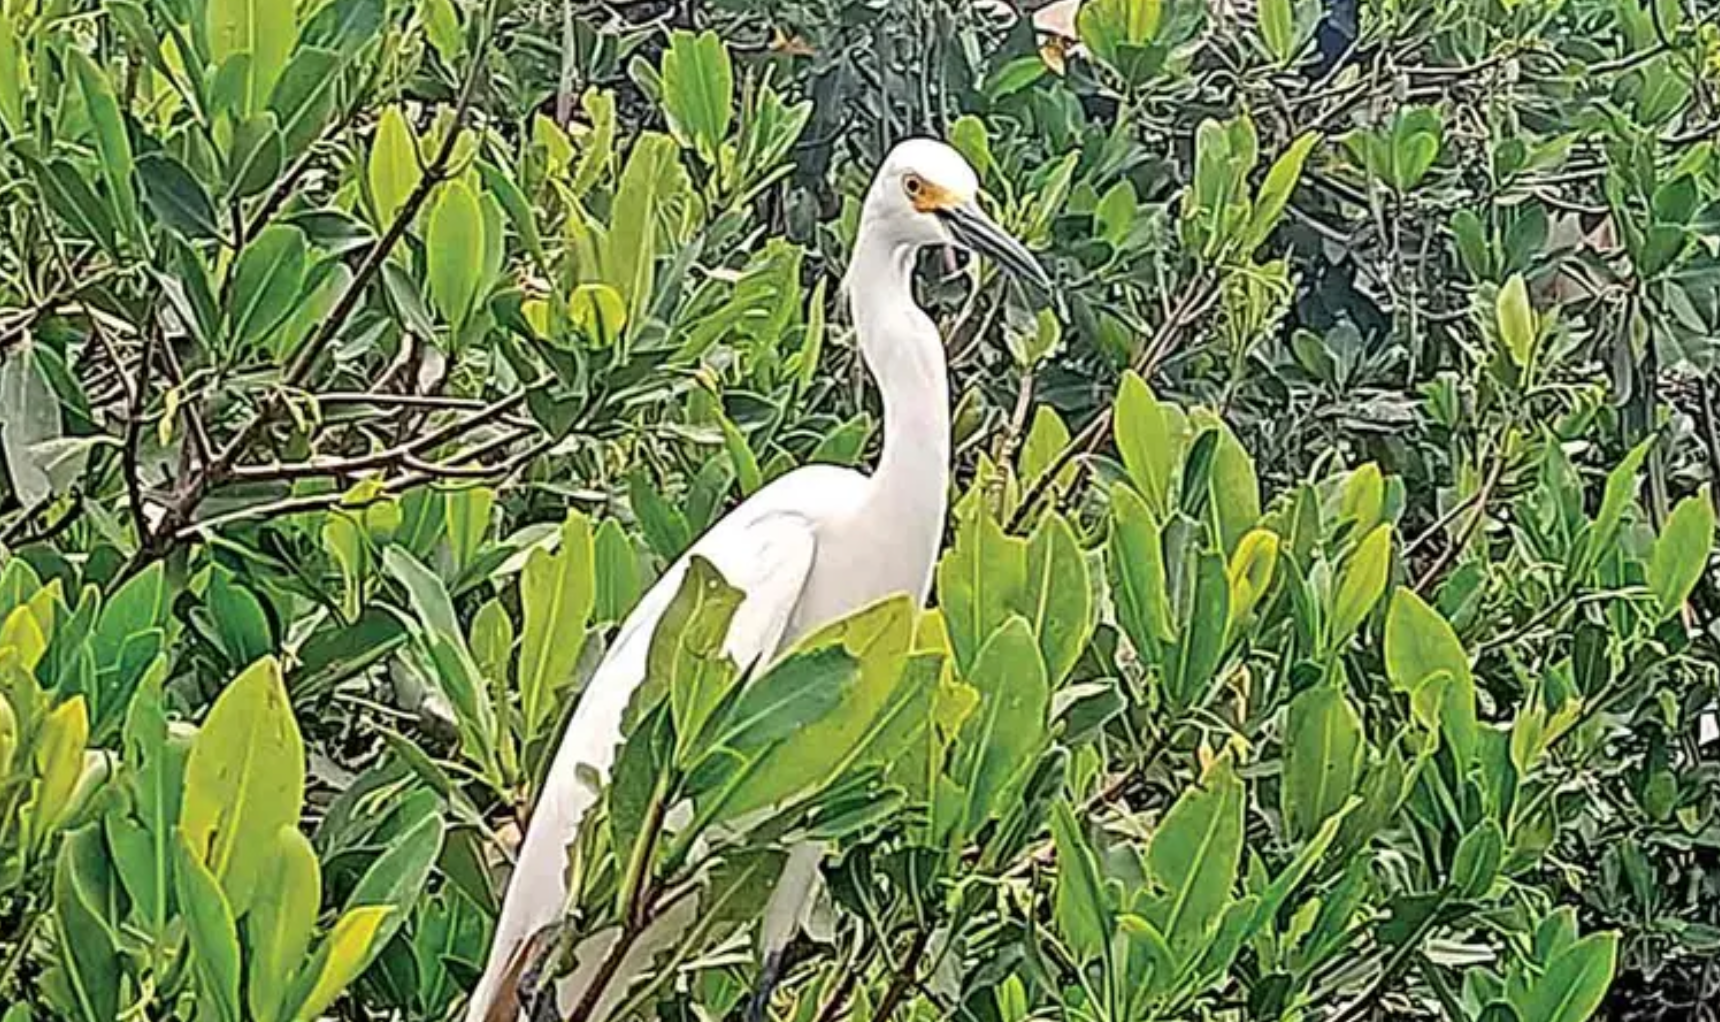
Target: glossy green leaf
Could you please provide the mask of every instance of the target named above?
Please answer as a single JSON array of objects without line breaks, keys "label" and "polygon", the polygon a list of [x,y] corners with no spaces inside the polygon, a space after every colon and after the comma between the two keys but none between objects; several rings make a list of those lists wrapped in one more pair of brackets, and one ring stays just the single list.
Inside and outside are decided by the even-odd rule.
[{"label": "glossy green leaf", "polygon": [[878,601],[819,629],[796,644],[797,651],[836,646],[857,664],[857,676],[842,692],[838,703],[821,714],[819,719],[784,739],[763,755],[751,778],[727,798],[726,813],[738,814],[778,802],[790,794],[829,782],[844,768],[883,754],[871,744],[886,739],[882,733],[892,722],[888,711],[905,705],[896,697],[913,695],[903,689],[916,681],[904,672],[912,641],[915,610],[908,597],[901,595]]},{"label": "glossy green leaf", "polygon": [[145,200],[154,216],[167,227],[191,239],[217,237],[219,229],[213,204],[201,183],[177,160],[163,152],[146,153],[137,161],[136,171],[143,188]]},{"label": "glossy green leaf", "polygon": [[119,1017],[121,976],[121,959],[103,915],[108,899],[93,874],[103,868],[100,834],[92,828],[68,839],[67,846],[55,865],[53,883],[53,928],[59,948],[59,963],[66,987],[70,990],[79,1022],[108,1022]]},{"label": "glossy green leaf", "polygon": [[245,669],[218,697],[194,740],[187,766],[180,826],[188,850],[218,881],[233,919],[245,916],[263,872],[276,855],[275,838],[282,827],[297,824],[304,790],[305,752],[284,686],[278,661],[267,656]]},{"label": "glossy green leaf", "polygon": [[1504,834],[1496,821],[1488,819],[1466,833],[1460,841],[1452,864],[1451,886],[1459,898],[1476,899],[1486,894],[1498,872],[1505,850]]},{"label": "glossy green leaf", "polygon": [[304,235],[296,226],[275,223],[266,228],[251,241],[240,256],[233,276],[232,301],[229,310],[229,337],[235,351],[243,352],[262,342],[287,319],[300,299],[308,255]]},{"label": "glossy green leaf", "polygon": [[271,843],[273,856],[260,877],[251,913],[245,919],[246,946],[249,950],[246,972],[246,1002],[256,1022],[276,1022],[284,1017],[285,998],[310,946],[322,897],[319,862],[310,843],[295,826],[282,826]]},{"label": "glossy green leaf", "polygon": [[[182,830],[176,846],[175,873],[177,903],[189,937],[193,970],[198,978],[202,1004],[212,1006],[218,1022],[241,1022],[240,990],[241,958],[234,913],[218,879],[205,863],[204,856],[192,838]],[[272,842],[260,840],[250,853],[265,854],[272,851]]]},{"label": "glossy green leaf", "polygon": [[955,543],[940,561],[936,571],[937,594],[958,666],[971,669],[982,645],[1015,612],[1027,582],[1027,543],[1007,535],[986,509],[976,506],[956,527]]},{"label": "glossy green leaf", "polygon": [[484,223],[477,199],[464,180],[457,179],[442,186],[430,214],[426,235],[427,271],[430,297],[443,318],[457,330],[464,322],[477,294],[480,281],[479,253],[483,245]]},{"label": "glossy green leaf", "polygon": [[1338,650],[1348,641],[1383,595],[1388,579],[1391,561],[1391,526],[1381,524],[1365,536],[1345,564],[1328,619],[1330,631],[1327,644],[1329,649]]},{"label": "glossy green leaf", "polygon": [[1059,686],[1073,668],[1092,632],[1094,611],[1091,584],[1084,554],[1067,519],[1054,513],[1043,518],[1028,542],[1026,598],[1033,613],[1029,623],[1036,636],[1052,687]]},{"label": "glossy green leaf", "polygon": [[1058,865],[1055,889],[1054,915],[1060,934],[1080,964],[1094,960],[1102,954],[1111,937],[1110,909],[1097,863],[1087,842],[1080,822],[1065,801],[1060,800],[1052,806],[1051,825]]},{"label": "glossy green leaf", "polygon": [[1544,973],[1535,980],[1527,992],[1512,997],[1524,1022],[1586,1022],[1598,1009],[1612,981],[1616,966],[1618,936],[1612,933],[1599,933],[1583,938],[1563,950],[1552,959]]},{"label": "glossy green leaf", "polygon": [[570,513],[561,528],[560,542],[553,555],[541,548],[533,551],[521,576],[520,599],[524,616],[517,680],[524,730],[526,736],[536,736],[549,722],[560,693],[571,681],[596,600],[595,549],[589,520],[577,511]]},{"label": "glossy green leaf", "polygon": [[128,132],[111,84],[101,69],[79,48],[69,47],[65,51],[95,131],[96,147],[101,157],[103,176],[117,220],[126,234],[132,234],[138,227],[138,206],[133,181],[133,152]]},{"label": "glossy green leaf", "polygon": [[1184,791],[1164,817],[1147,847],[1146,870],[1159,890],[1142,907],[1142,915],[1162,933],[1175,959],[1185,961],[1202,949],[1229,902],[1240,864],[1243,836],[1244,787],[1227,757],[1219,758],[1198,784]]},{"label": "glossy green leaf", "polygon": [[390,225],[422,177],[416,136],[399,106],[390,106],[382,113],[372,140],[366,175],[372,207],[380,227]]},{"label": "glossy green leaf", "polygon": [[1292,700],[1286,720],[1280,802],[1286,829],[1293,840],[1304,840],[1315,834],[1324,822],[1342,808],[1359,784],[1367,745],[1358,712],[1342,692],[1325,684],[1303,691]]},{"label": "glossy green leaf", "polygon": [[1129,486],[1118,486],[1112,490],[1111,534],[1108,549],[1113,598],[1120,624],[1141,656],[1150,660],[1156,659],[1159,646],[1175,641],[1177,632],[1171,616],[1160,527],[1146,503]]},{"label": "glossy green leaf", "polygon": [[1124,375],[1117,397],[1114,426],[1115,440],[1131,479],[1157,516],[1162,517],[1170,510],[1172,489],[1187,441],[1185,428],[1180,422],[1180,416],[1157,400],[1144,380],[1132,372]]},{"label": "glossy green leaf", "polygon": [[1654,545],[1646,573],[1649,586],[1657,598],[1663,618],[1678,613],[1707,569],[1714,542],[1715,514],[1709,491],[1705,490],[1700,493],[1684,498],[1672,510]]},{"label": "glossy green leaf", "polygon": [[675,31],[663,56],[661,77],[664,108],[671,127],[681,144],[697,149],[708,162],[715,162],[718,145],[727,137],[732,119],[734,76],[727,48],[714,31],[699,32]]},{"label": "glossy green leaf", "polygon": [[957,744],[954,778],[967,794],[964,831],[968,833],[1002,812],[1019,789],[1047,737],[1050,689],[1034,637],[1026,620],[1015,615],[989,636],[965,677],[979,693],[979,704],[967,720]]},{"label": "glossy green leaf", "polygon": [[211,57],[216,65],[223,65],[232,57],[242,55],[248,58],[242,115],[262,108],[294,49],[298,36],[295,5],[267,0],[207,0],[205,29]]}]

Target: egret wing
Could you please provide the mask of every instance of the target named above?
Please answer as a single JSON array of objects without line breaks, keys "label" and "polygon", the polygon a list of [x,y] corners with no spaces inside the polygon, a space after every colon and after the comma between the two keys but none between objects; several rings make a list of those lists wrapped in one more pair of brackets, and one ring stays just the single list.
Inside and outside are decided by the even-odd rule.
[{"label": "egret wing", "polygon": [[531,940],[563,915],[567,893],[565,878],[566,850],[601,791],[590,780],[606,781],[620,742],[622,713],[645,675],[648,649],[657,625],[679,589],[692,556],[703,557],[745,595],[730,624],[725,650],[743,668],[770,658],[778,649],[813,564],[816,545],[814,521],[804,513],[776,508],[755,498],[721,521],[664,574],[630,614],[583,694],[567,727],[539,797],[508,888],[484,972],[468,1006],[466,1020],[514,1019],[514,986]]}]

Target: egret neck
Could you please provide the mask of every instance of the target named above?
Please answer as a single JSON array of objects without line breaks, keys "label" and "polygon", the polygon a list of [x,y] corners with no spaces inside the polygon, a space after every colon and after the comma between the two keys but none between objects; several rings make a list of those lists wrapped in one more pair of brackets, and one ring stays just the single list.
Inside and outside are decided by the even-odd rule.
[{"label": "egret neck", "polygon": [[892,523],[878,531],[872,557],[886,557],[876,597],[904,591],[922,602],[927,596],[944,526],[950,478],[951,438],[950,397],[944,347],[933,321],[914,301],[911,282],[916,248],[889,237],[887,232],[861,230],[848,279],[849,301],[862,356],[882,395],[884,445],[863,506],[855,513],[862,522]]}]

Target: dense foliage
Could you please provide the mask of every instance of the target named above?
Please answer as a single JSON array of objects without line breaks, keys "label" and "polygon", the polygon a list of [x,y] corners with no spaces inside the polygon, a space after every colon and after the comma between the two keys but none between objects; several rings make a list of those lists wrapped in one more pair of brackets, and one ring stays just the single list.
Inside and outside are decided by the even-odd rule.
[{"label": "dense foliage", "polygon": [[[930,612],[893,599],[825,629],[769,670],[746,672],[719,653],[739,593],[698,561],[659,630],[613,781],[569,856],[575,904],[514,977],[527,1005],[584,936],[607,931],[621,954],[670,914],[692,919],[639,986],[595,992],[575,1018],[973,1019],[1561,1022],[1720,1017],[1720,596],[1710,571],[1720,440],[1711,394],[1720,321],[1720,17],[1698,0],[1085,0],[1033,12],[964,0],[713,0],[675,4],[497,0],[0,0],[0,1019],[443,1019],[481,967],[502,882],[561,726],[619,622],[664,566],[737,500],[798,463],[867,464],[879,423],[839,294],[861,190],[889,145],[912,132],[947,137],[978,169],[997,218],[1038,252],[1060,285],[1056,308],[1037,310],[992,267],[928,254],[922,296],[946,333],[955,388],[959,492]],[[790,844],[811,838],[832,850],[768,1004],[755,1006],[757,918]]]}]

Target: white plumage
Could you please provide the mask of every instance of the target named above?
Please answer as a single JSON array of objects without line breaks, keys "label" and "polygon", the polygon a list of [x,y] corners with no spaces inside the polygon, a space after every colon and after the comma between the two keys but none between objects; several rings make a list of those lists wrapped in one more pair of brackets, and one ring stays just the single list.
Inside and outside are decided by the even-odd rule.
[{"label": "white plumage", "polygon": [[[817,627],[892,594],[907,593],[922,603],[928,594],[945,523],[950,467],[949,395],[942,343],[933,323],[912,299],[911,276],[916,251],[928,245],[960,244],[988,253],[1043,285],[1045,277],[1031,256],[978,210],[976,175],[957,152],[937,141],[906,141],[893,150],[868,192],[846,284],[860,350],[884,397],[884,438],[879,466],[871,476],[832,466],[806,466],[771,482],[712,527],[657,582],[628,617],[577,704],[541,793],[515,866],[484,972],[467,1008],[468,1022],[515,1014],[495,1003],[521,950],[534,935],[556,923],[565,905],[566,849],[598,795],[588,777],[607,778],[621,741],[621,716],[645,672],[650,637],[679,587],[691,556],[704,557],[745,596],[731,623],[725,649],[738,665],[764,664]],[[816,872],[817,848],[799,848],[767,913],[764,943],[772,951],[787,942]],[[578,1002],[608,935],[599,934],[575,952],[581,966],[557,990],[564,1012]],[[616,1006],[631,976],[647,966],[652,934],[646,934],[636,960],[626,962],[589,1022],[597,1022]],[[670,939],[688,920],[660,920]]]}]

